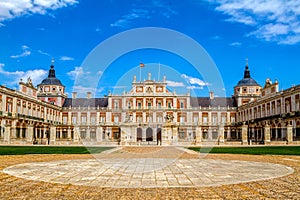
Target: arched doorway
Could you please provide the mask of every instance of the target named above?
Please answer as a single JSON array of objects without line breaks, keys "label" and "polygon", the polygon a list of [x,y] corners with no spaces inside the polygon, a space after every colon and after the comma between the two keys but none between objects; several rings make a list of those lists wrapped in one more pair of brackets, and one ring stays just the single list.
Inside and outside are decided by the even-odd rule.
[{"label": "arched doorway", "polygon": [[153,141],[153,132],[152,127],[151,129],[150,127],[146,129],[146,141]]},{"label": "arched doorway", "polygon": [[137,128],[137,142],[142,141],[142,128]]},{"label": "arched doorway", "polygon": [[161,145],[161,128],[158,128],[157,131],[157,145]]}]

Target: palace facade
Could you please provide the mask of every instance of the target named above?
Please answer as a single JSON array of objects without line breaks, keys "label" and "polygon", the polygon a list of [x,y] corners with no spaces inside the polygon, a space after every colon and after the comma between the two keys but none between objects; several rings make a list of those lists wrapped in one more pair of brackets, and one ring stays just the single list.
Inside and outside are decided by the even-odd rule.
[{"label": "palace facade", "polygon": [[65,93],[65,87],[55,75],[54,65],[50,66],[48,77],[35,87],[29,78],[26,82],[20,81],[18,90],[13,90],[4,86],[0,86],[0,144],[38,144],[63,145],[178,145],[247,144],[295,144],[300,143],[300,86],[295,86],[283,91],[278,91],[278,81],[272,83],[268,78],[263,88],[252,78],[247,64],[244,72],[244,76],[234,88],[234,95],[230,97],[215,97],[212,91],[208,97],[194,97],[189,94],[178,94],[168,90],[165,76],[162,81],[153,81],[149,73],[147,80],[139,83],[134,76],[131,90],[120,95],[110,94],[103,98],[92,98],[92,94],[88,91],[86,98],[77,98],[75,91],[69,99]]}]

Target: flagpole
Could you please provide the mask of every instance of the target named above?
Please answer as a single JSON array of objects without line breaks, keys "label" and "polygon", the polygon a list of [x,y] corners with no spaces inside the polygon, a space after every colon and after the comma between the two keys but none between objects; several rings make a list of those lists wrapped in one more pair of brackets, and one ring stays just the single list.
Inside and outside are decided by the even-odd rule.
[{"label": "flagpole", "polygon": [[141,81],[141,68],[143,67],[139,66],[140,70],[140,83]]}]

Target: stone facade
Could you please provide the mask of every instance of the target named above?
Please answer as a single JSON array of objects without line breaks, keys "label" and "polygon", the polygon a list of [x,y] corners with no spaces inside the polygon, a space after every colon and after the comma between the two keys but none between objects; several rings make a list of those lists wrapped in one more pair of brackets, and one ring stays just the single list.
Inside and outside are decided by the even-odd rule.
[{"label": "stone facade", "polygon": [[29,78],[26,83],[21,80],[19,92],[3,86],[0,87],[0,106],[1,110],[0,117],[1,128],[0,135],[0,144],[40,144],[63,145],[159,145],[179,145],[250,144],[274,144],[278,143],[295,144],[300,138],[300,112],[299,104],[300,86],[293,87],[283,91],[278,92],[278,82],[272,83],[268,79],[263,89],[252,77],[247,64],[244,74],[244,78],[235,86],[233,97],[217,97],[211,92],[209,97],[193,97],[189,94],[177,94],[167,89],[166,77],[161,81],[152,81],[150,73],[147,80],[140,82],[133,78],[132,89],[120,95],[110,94],[103,98],[92,98],[91,92],[87,92],[87,98],[77,98],[74,92],[72,98],[67,98],[64,92],[65,88],[55,76],[53,63],[47,78],[35,88]]}]

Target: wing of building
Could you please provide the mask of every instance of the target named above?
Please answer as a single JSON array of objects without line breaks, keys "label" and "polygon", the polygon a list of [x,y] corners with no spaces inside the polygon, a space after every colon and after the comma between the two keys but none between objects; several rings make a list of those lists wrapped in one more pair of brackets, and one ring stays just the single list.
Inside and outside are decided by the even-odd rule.
[{"label": "wing of building", "polygon": [[26,82],[20,81],[18,90],[13,90],[4,86],[0,86],[0,144],[35,144],[68,145],[80,144],[91,145],[180,145],[248,144],[293,144],[300,143],[300,86],[295,86],[283,91],[278,91],[278,82],[267,79],[263,88],[250,76],[250,68],[246,65],[243,79],[238,82],[234,89],[233,97],[215,97],[212,91],[207,97],[193,97],[189,94],[178,94],[168,90],[166,76],[160,81],[152,81],[150,73],[147,80],[140,82],[133,78],[131,90],[123,93],[122,95],[110,94],[106,97],[100,98],[93,98],[92,93],[88,92],[86,98],[77,98],[75,91],[70,99],[65,93],[65,86],[56,77],[53,63],[50,68],[48,77],[35,87],[29,78]]}]

